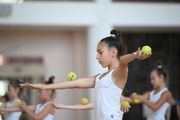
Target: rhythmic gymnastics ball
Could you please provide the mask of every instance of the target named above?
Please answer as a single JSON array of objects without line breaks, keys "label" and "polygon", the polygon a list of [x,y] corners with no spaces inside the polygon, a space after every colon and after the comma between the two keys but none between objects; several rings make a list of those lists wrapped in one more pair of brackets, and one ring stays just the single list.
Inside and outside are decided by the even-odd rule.
[{"label": "rhythmic gymnastics ball", "polygon": [[137,103],[135,104],[140,103],[140,100],[136,98],[135,100],[134,98],[134,103]]},{"label": "rhythmic gymnastics ball", "polygon": [[134,98],[134,96],[138,93],[134,92],[133,92],[130,97],[133,98]]},{"label": "rhythmic gymnastics ball", "polygon": [[2,107],[3,103],[0,102],[0,109]]},{"label": "rhythmic gymnastics ball", "polygon": [[120,104],[124,107],[129,107],[130,106],[128,101],[124,101]]},{"label": "rhythmic gymnastics ball", "polygon": [[70,72],[69,74],[68,72],[68,78],[71,82],[72,81],[76,79],[76,74],[74,72]]},{"label": "rhythmic gymnastics ball", "polygon": [[22,101],[18,102],[18,106],[21,106],[22,102],[20,102]]},{"label": "rhythmic gymnastics ball", "polygon": [[144,54],[150,54],[151,52],[151,47],[147,45],[146,45],[142,47],[142,50]]},{"label": "rhythmic gymnastics ball", "polygon": [[134,96],[138,94],[135,92],[133,92],[131,96],[134,100],[133,99],[134,103],[138,104],[136,103],[140,103],[140,100],[137,98],[134,99]]},{"label": "rhythmic gymnastics ball", "polygon": [[88,104],[88,99],[86,98],[82,98],[81,100],[81,104],[84,105]]}]

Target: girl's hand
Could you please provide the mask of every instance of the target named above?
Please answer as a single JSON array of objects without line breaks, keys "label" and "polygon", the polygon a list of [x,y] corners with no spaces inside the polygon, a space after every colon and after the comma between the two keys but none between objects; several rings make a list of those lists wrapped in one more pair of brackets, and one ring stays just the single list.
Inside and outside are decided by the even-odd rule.
[{"label": "girl's hand", "polygon": [[41,90],[44,89],[44,85],[39,83],[33,84],[25,83],[23,84],[19,84],[21,88],[24,87],[33,89],[37,89]]},{"label": "girl's hand", "polygon": [[126,107],[125,107],[121,105],[121,111],[123,111],[125,113],[129,112],[129,108],[132,106]]},{"label": "girl's hand", "polygon": [[64,107],[64,105],[63,104],[59,104],[52,102],[50,103],[54,108],[59,109],[63,109]]},{"label": "girl's hand", "polygon": [[140,51],[140,46],[137,51],[133,53],[136,57],[138,59],[142,60],[147,58],[151,56],[152,54],[153,53],[148,54],[144,54],[142,51],[141,49]]},{"label": "girl's hand", "polygon": [[139,95],[135,92],[133,93],[129,96],[133,99],[134,99],[136,95]]},{"label": "girl's hand", "polygon": [[5,108],[1,108],[0,111],[0,115],[2,115],[2,116],[6,114],[7,112]]},{"label": "girl's hand", "polygon": [[139,99],[142,103],[146,98],[141,95],[138,95],[138,94],[134,96],[134,99]]}]

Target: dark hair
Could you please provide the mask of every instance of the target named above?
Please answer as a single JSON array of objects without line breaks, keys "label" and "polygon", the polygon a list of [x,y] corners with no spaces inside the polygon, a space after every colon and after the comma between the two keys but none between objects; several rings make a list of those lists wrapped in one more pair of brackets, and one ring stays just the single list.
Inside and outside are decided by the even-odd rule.
[{"label": "dark hair", "polygon": [[[54,82],[55,77],[54,76],[50,76],[52,77],[49,77],[48,81],[43,82],[47,85],[48,84],[53,84]],[[51,96],[53,99],[55,95],[55,90],[53,88]]]},{"label": "dark hair", "polygon": [[118,59],[123,55],[127,53],[127,49],[124,43],[123,42],[122,35],[119,31],[113,30],[111,30],[110,34],[112,34],[108,37],[104,38],[99,42],[103,42],[110,48],[111,48],[115,47],[117,50],[118,51],[117,56]]},{"label": "dark hair", "polygon": [[19,89],[18,97],[21,97],[24,93],[25,95],[25,88],[22,87],[22,89],[19,84],[24,83],[24,80],[20,79],[15,79],[17,80],[11,80],[9,83],[10,86],[11,84],[14,89]]},{"label": "dark hair", "polygon": [[1,97],[4,98],[6,101],[7,103],[9,101],[9,97],[7,93]]},{"label": "dark hair", "polygon": [[162,60],[161,62],[160,60],[156,62],[154,70],[158,71],[157,72],[158,76],[163,75],[165,83],[166,83],[167,86],[168,82],[168,74],[165,66],[162,62]]}]

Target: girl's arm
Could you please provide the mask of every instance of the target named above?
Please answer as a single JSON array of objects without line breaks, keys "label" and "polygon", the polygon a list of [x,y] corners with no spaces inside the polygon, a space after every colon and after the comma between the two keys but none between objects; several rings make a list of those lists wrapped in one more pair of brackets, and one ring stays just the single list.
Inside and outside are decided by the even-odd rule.
[{"label": "girl's arm", "polygon": [[94,77],[86,78],[76,79],[75,81],[71,81],[67,80],[58,82],[52,84],[44,85],[39,83],[35,84],[31,84],[27,83],[23,84],[20,84],[20,87],[23,87],[35,89],[67,89],[72,88],[70,89],[75,88],[93,88],[95,84],[95,80],[96,76],[92,76]]},{"label": "girl's arm", "polygon": [[155,103],[150,102],[148,99],[143,97],[144,96],[138,95],[137,94],[136,98],[140,99],[142,103],[146,104],[148,107],[154,111],[158,110],[165,102],[169,102],[170,101],[171,93],[169,91],[165,91],[161,96],[161,98]]},{"label": "girl's arm", "polygon": [[171,110],[172,105],[170,105],[167,110],[166,114],[167,118],[167,120],[170,120]]},{"label": "girl's arm", "polygon": [[[123,96],[125,101],[127,101],[132,104],[139,104],[142,102],[135,103],[134,100],[136,97],[136,95],[139,95],[137,94],[132,93],[130,96],[131,97]],[[146,92],[145,94],[141,95],[144,99],[148,99],[149,97],[149,93],[151,92]]]},{"label": "girl's arm", "polygon": [[[24,111],[19,107],[8,107],[10,108],[6,108],[0,109],[0,112],[8,112],[6,113],[11,112],[15,112]],[[36,106],[34,105],[30,106],[28,106],[29,109],[33,111],[35,110]]]},{"label": "girl's arm", "polygon": [[128,97],[124,96],[124,100],[127,101],[132,104],[133,103],[133,99],[130,97]]},{"label": "girl's arm", "polygon": [[94,104],[92,103],[90,103],[86,105],[76,104],[78,105],[66,105],[54,103],[52,101],[51,105],[57,109],[62,109],[75,110],[89,110],[94,109]]},{"label": "girl's arm", "polygon": [[177,112],[179,119],[180,117],[180,104],[178,104],[177,107]]},{"label": "girl's arm", "polygon": [[47,105],[39,114],[37,114],[33,111],[30,109],[29,108],[26,104],[25,102],[22,102],[21,108],[34,120],[41,120],[42,119],[49,114],[53,113],[54,115],[54,109],[51,105]]},{"label": "girl's arm", "polygon": [[142,49],[141,51],[139,46],[138,50],[130,54],[127,54],[120,57],[120,63],[118,64],[127,66],[127,64],[137,58],[138,59],[142,60],[147,58],[151,56],[152,54],[153,53],[148,54],[144,54],[142,51]]},{"label": "girl's arm", "polygon": [[[132,104],[139,104],[143,102],[139,99],[139,101],[137,102],[135,102],[136,96],[140,94],[132,93],[130,97],[131,97],[132,101]],[[150,92],[147,92],[142,95],[141,96],[145,99],[149,99],[149,96]]]},{"label": "girl's arm", "polygon": [[147,55],[144,54],[140,49],[139,47],[137,51],[130,54],[127,54],[120,57],[119,62],[119,66],[115,73],[116,75],[114,76],[117,76],[117,80],[121,83],[117,83],[121,86],[118,87],[123,88],[124,88],[125,82],[126,84],[128,73],[127,75],[128,71],[128,67],[127,67],[129,62],[133,61],[134,59],[138,59],[142,60],[150,57],[152,53]]}]

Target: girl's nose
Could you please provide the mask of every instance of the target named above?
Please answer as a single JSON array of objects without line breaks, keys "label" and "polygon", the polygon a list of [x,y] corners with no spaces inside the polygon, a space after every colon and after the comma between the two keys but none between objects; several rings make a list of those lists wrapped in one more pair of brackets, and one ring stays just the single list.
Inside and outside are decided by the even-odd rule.
[{"label": "girl's nose", "polygon": [[96,58],[97,59],[99,59],[99,55],[97,53]]}]

